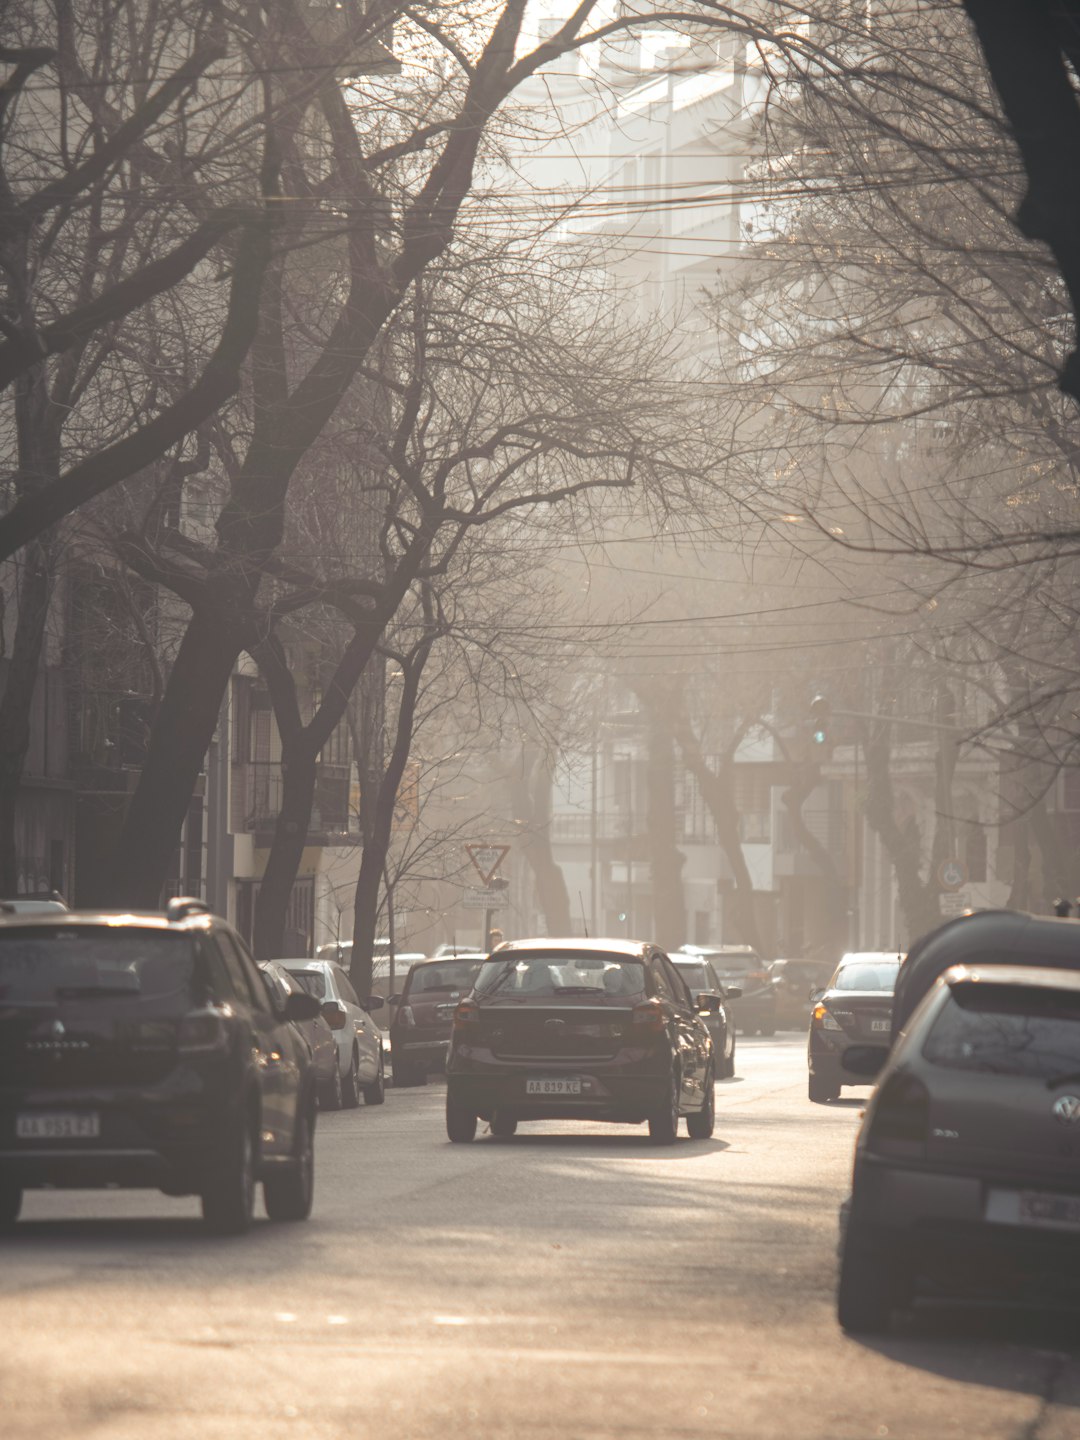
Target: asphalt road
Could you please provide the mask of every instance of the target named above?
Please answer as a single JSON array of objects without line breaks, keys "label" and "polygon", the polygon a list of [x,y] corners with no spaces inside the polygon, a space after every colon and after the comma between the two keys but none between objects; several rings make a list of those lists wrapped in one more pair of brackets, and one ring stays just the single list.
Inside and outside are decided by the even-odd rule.
[{"label": "asphalt road", "polygon": [[90,1437],[94,1440],[240,1440],[256,1436],[472,1440],[623,1440],[664,1437],[935,1440],[1076,1440],[1080,1435],[1080,1343],[1060,1320],[954,1311],[915,1317],[901,1335],[869,1345],[844,1337],[834,1319],[836,1212],[846,1186],[860,1101],[809,1105],[801,1040],[740,1040],[738,1078],[718,1085],[718,1124],[714,1140],[653,1150],[642,1129],[548,1124],[501,1143],[486,1135],[469,1147],[445,1142],[440,1086],[389,1093],[384,1107],[320,1116],[315,1217],[297,1227],[261,1223],[243,1240],[210,1239],[200,1229],[196,1204],[141,1192],[31,1194],[15,1236],[0,1243],[0,1430],[5,1440]]}]

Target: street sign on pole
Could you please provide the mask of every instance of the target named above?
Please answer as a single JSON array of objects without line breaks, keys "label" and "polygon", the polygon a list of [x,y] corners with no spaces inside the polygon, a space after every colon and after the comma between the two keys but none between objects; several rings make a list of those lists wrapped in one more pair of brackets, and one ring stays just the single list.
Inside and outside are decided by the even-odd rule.
[{"label": "street sign on pole", "polygon": [[962,892],[946,892],[939,895],[940,911],[943,917],[953,917],[961,915],[971,908],[971,897],[969,893],[961,891]]},{"label": "street sign on pole", "polygon": [[479,875],[484,886],[489,886],[502,861],[509,852],[510,845],[467,844],[465,848],[474,867]]},{"label": "street sign on pole", "polygon": [[462,903],[463,907],[490,910],[501,908],[507,903],[507,891],[475,888],[465,888]]},{"label": "street sign on pole", "polygon": [[967,881],[968,877],[967,868],[963,861],[954,858],[942,861],[937,868],[937,880],[944,891],[959,891]]}]

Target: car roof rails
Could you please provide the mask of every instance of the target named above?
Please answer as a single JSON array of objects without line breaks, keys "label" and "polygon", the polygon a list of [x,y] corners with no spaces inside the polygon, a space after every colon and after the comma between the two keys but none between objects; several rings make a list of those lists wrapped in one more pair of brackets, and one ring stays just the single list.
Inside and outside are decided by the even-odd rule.
[{"label": "car roof rails", "polygon": [[209,905],[198,897],[184,896],[178,896],[170,899],[166,907],[166,914],[169,920],[179,920],[192,915],[211,914]]}]

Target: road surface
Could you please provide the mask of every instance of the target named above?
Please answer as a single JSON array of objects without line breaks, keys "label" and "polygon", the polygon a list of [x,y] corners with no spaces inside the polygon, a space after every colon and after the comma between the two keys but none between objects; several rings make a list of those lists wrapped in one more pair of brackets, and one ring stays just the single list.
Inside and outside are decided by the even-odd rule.
[{"label": "road surface", "polygon": [[32,1194],[15,1235],[0,1242],[0,1431],[6,1440],[139,1440],[340,1437],[397,1440],[628,1440],[707,1436],[711,1440],[925,1440],[1075,1440],[1080,1434],[1080,1348],[1062,1323],[964,1312],[917,1317],[891,1339],[867,1344],[843,1336],[833,1314],[837,1206],[845,1193],[861,1093],[826,1108],[807,1103],[804,1042],[792,1035],[739,1041],[739,1078],[719,1084],[714,1140],[653,1149],[643,1128],[546,1124],[501,1143],[484,1134],[470,1147],[444,1140],[441,1086],[390,1092],[384,1107],[321,1115],[318,1135],[316,1212],[306,1225],[259,1224],[247,1238],[214,1239],[202,1234],[196,1202],[137,1192]]}]

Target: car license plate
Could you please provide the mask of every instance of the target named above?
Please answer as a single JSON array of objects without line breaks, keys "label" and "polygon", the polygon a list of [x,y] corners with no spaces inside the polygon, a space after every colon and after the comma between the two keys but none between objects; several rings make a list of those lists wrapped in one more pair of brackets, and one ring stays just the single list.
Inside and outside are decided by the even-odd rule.
[{"label": "car license plate", "polygon": [[581,1091],[581,1078],[538,1079],[526,1079],[526,1094],[533,1095],[579,1095]]},{"label": "car license plate", "polygon": [[988,1221],[1006,1224],[1074,1230],[1080,1229],[1080,1195],[1050,1192],[1016,1191],[991,1188],[987,1195],[985,1217]]},{"label": "car license plate", "polygon": [[70,1139],[97,1138],[100,1134],[100,1119],[97,1113],[40,1112],[35,1114],[19,1114],[16,1118],[16,1136],[23,1139]]},{"label": "car license plate", "polygon": [[891,1022],[887,1020],[871,1020],[871,1032],[884,1032],[889,1030]]}]

